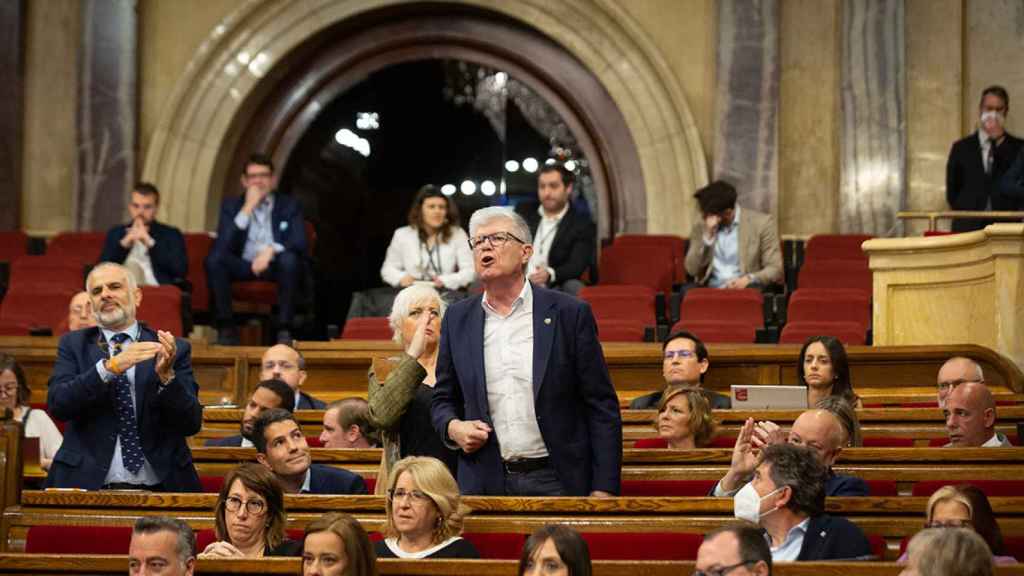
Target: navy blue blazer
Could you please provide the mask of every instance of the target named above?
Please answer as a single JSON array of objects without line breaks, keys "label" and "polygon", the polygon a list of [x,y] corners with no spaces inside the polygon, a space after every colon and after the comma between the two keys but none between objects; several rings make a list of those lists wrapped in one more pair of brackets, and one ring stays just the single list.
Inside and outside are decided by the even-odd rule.
[{"label": "navy blue blazer", "polygon": [[[536,418],[553,466],[568,496],[585,496],[595,489],[615,494],[621,492],[622,426],[617,396],[610,380],[590,306],[566,294],[533,286],[532,290],[534,343],[532,375]],[[483,345],[484,323],[482,295],[458,301],[449,307],[442,323],[439,355],[436,368],[437,381],[432,400],[432,422],[437,432],[447,439],[447,426],[452,419],[483,421],[492,426],[486,388]],[[504,473],[498,440],[493,433],[480,449],[471,454],[458,451],[458,480],[462,494],[504,495]]]},{"label": "navy blue blazer", "polygon": [[[114,387],[102,381],[95,367],[96,363],[106,355],[99,343],[102,337],[98,327],[66,333],[59,342],[57,359],[48,384],[48,409],[54,417],[67,423],[62,444],[54,458],[46,482],[46,487],[97,489],[102,487],[111,462],[117,437]],[[146,459],[153,468],[166,492],[200,492],[201,486],[185,439],[201,430],[202,410],[191,364],[191,349],[188,341],[176,338],[177,352],[174,364],[175,379],[162,391],[158,391],[160,383],[155,371],[155,358],[136,365],[134,388],[140,440]],[[141,324],[139,341],[158,341],[156,332]]]},{"label": "navy blue blazer", "polygon": [[[155,243],[149,252],[155,276],[159,284],[170,284],[186,278],[188,266],[187,252],[183,236],[177,228],[154,221],[149,225],[149,233]],[[127,231],[130,224],[126,226],[114,226],[108,232],[99,262],[107,262],[123,263],[131,250],[122,247],[120,243]]]},{"label": "navy blue blazer", "polygon": [[870,543],[860,528],[845,518],[828,516],[824,515],[811,517],[797,561],[835,560],[848,559],[865,559],[872,554]]},{"label": "navy blue blazer", "polygon": [[[300,205],[294,197],[274,191],[274,203],[271,215],[274,241],[281,244],[286,250],[301,256],[305,255],[307,248],[305,225]],[[211,251],[213,254],[226,253],[241,257],[248,235],[248,230],[239,229],[234,220],[244,204],[244,195],[225,199],[222,203],[218,226],[218,236]]]},{"label": "navy blue blazer", "polygon": [[205,446],[212,447],[240,447],[242,442],[242,436],[240,435],[218,438],[213,438],[209,439],[205,442]]},{"label": "navy blue blazer", "polygon": [[835,474],[830,470],[828,479],[826,483],[826,497],[843,496],[869,496],[869,486],[863,479],[854,476]]},{"label": "navy blue blazer", "polygon": [[350,471],[318,464],[311,464],[310,471],[310,494],[328,495],[333,494],[368,494],[367,488],[362,477]]},{"label": "navy blue blazer", "polygon": [[298,405],[294,406],[296,410],[303,409],[316,409],[318,410],[326,408],[326,403],[307,394],[300,391],[299,395],[300,397]]}]

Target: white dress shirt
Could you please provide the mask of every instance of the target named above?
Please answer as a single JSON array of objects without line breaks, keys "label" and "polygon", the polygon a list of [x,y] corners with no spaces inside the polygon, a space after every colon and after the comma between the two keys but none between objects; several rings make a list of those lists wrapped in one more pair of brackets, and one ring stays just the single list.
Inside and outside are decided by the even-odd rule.
[{"label": "white dress shirt", "polygon": [[560,223],[569,209],[568,202],[560,212],[553,217],[549,217],[544,210],[543,206],[538,207],[538,212],[541,217],[533,242],[534,250],[529,263],[528,269],[531,274],[539,268],[546,269],[550,277],[548,284],[555,284],[555,271],[549,265],[548,261],[551,247],[555,238]]},{"label": "white dress shirt", "polygon": [[536,419],[532,377],[534,336],[533,331],[532,290],[530,283],[526,281],[508,316],[501,316],[489,303],[486,291],[481,302],[485,313],[484,338],[484,363],[488,403],[503,461],[545,457],[548,453]]},{"label": "white dress shirt", "polygon": [[[234,222],[239,229],[247,231],[247,238],[243,248],[242,258],[251,263],[265,247],[269,245],[273,247],[275,254],[279,254],[285,250],[284,245],[274,241],[272,215],[274,200],[274,194],[270,194],[248,215],[243,211],[239,211],[235,217]],[[287,220],[281,223],[282,230],[287,226]]]},{"label": "white dress shirt", "polygon": [[765,537],[769,545],[773,562],[783,562],[796,561],[799,556],[809,524],[809,518],[805,518],[802,522],[791,528],[782,544],[776,548],[772,546],[771,538],[766,532]]},{"label": "white dress shirt", "polygon": [[388,284],[394,287],[399,287],[402,278],[408,274],[417,280],[430,280],[437,275],[446,289],[455,290],[468,286],[475,278],[473,255],[468,243],[468,236],[461,227],[452,227],[452,234],[447,242],[437,243],[433,249],[428,249],[424,243],[420,240],[418,230],[410,226],[404,226],[395,231],[381,268],[381,277]]},{"label": "white dress shirt", "polygon": [[124,263],[126,265],[133,263],[137,265],[143,272],[143,278],[141,284],[148,286],[155,286],[159,285],[154,272],[149,252],[152,246],[147,246],[141,241],[135,240]]},{"label": "white dress shirt", "polygon": [[705,245],[714,245],[711,266],[711,272],[708,283],[710,287],[718,288],[723,286],[729,281],[741,275],[738,249],[739,249],[738,235],[740,223],[741,210],[737,203],[734,210],[734,217],[732,223],[728,226],[719,225],[715,238],[709,243],[705,238]]},{"label": "white dress shirt", "polygon": [[[109,469],[104,480],[104,484],[121,483],[144,485],[155,485],[161,481],[143,453],[143,465],[136,474],[131,473],[124,465],[122,455],[121,440],[119,435],[116,440],[112,458]],[[112,342],[113,337],[119,333],[126,333],[131,338],[122,345],[126,346],[139,340],[140,329],[137,321],[124,331],[116,332],[111,330],[101,329],[106,342]],[[135,384],[136,364],[123,373],[128,379],[130,384],[129,388],[132,400],[131,405],[137,421],[139,416],[136,409]],[[110,384],[115,375],[108,371],[104,365],[104,360],[100,359],[96,365],[97,372],[104,382]],[[141,433],[139,437],[140,445],[142,441]],[[112,346],[109,352],[113,353]]]}]

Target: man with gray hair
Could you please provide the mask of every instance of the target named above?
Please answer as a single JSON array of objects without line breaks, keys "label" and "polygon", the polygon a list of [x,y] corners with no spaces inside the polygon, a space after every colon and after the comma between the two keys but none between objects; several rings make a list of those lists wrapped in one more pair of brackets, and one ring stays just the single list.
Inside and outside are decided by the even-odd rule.
[{"label": "man with gray hair", "polygon": [[620,491],[622,448],[622,426],[617,397],[609,376],[590,306],[566,294],[530,284],[525,272],[533,252],[532,239],[527,223],[510,208],[491,207],[478,210],[470,220],[470,240],[476,272],[484,287],[484,294],[451,304],[443,320],[431,414],[434,427],[450,447],[459,449],[458,480],[462,494],[608,496]]},{"label": "man with gray hair", "polygon": [[191,363],[189,342],[164,331],[157,331],[136,321],[136,310],[142,303],[142,293],[129,270],[119,264],[103,263],[91,270],[85,285],[99,326],[71,332],[62,337],[48,387],[48,409],[55,418],[67,422],[63,443],[54,458],[46,482],[46,488],[137,489],[177,492],[201,491],[201,486],[185,439],[201,430],[202,412]]},{"label": "man with gray hair", "polygon": [[133,576],[146,576],[152,574],[158,574],[162,576],[192,576],[195,566],[195,536],[190,526],[181,520],[163,516],[143,516],[138,519],[133,528],[129,552],[129,574]]},{"label": "man with gray hair", "polygon": [[947,399],[951,391],[961,384],[971,382],[984,382],[984,376],[981,365],[969,358],[957,356],[949,359],[943,364],[938,373],[937,379],[938,397],[938,404],[940,409],[945,409]]}]

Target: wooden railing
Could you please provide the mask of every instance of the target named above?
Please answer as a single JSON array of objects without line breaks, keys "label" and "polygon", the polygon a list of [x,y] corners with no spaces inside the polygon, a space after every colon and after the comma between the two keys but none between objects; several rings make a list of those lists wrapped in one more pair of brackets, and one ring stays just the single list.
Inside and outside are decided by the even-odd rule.
[{"label": "wooden railing", "polygon": [[937,221],[942,220],[969,219],[980,219],[1010,221],[1019,221],[1024,220],[1024,211],[963,211],[942,210],[938,211],[897,211],[897,218],[903,220],[928,220],[928,231],[937,230]]}]

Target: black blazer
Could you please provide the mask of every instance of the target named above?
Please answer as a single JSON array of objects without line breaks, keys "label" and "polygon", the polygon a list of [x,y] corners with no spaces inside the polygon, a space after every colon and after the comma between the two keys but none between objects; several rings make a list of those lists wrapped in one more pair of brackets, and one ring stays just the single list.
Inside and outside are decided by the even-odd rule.
[{"label": "black blazer", "polygon": [[368,494],[365,482],[362,477],[350,471],[318,464],[311,464],[310,471],[310,494],[328,495],[333,494]]},{"label": "black blazer", "polygon": [[[533,350],[532,383],[536,420],[554,468],[568,496],[587,496],[595,489],[618,495],[621,486],[622,426],[618,402],[598,339],[595,320],[588,304],[561,292],[532,286],[533,323]],[[435,431],[449,442],[446,430],[451,419],[480,420],[493,427],[488,400],[483,339],[485,315],[481,304],[482,294],[453,303],[443,318],[431,414]],[[483,446],[471,454],[459,451],[457,478],[462,494],[500,495],[505,493],[505,478],[498,438],[492,432]]]},{"label": "black blazer", "polygon": [[[98,343],[101,336],[100,328],[94,327],[67,333],[60,339],[57,358],[49,382],[47,402],[50,413],[57,419],[67,422],[62,445],[55,456],[46,481],[45,487],[97,489],[102,487],[111,462],[117,437],[114,388],[101,380],[95,364],[107,355]],[[174,366],[175,379],[161,392],[154,359],[136,364],[134,383],[137,421],[142,448],[146,459],[155,471],[164,490],[171,492],[200,492],[201,486],[185,439],[202,429],[202,408],[198,399],[198,386],[194,380],[189,342],[179,338]],[[139,341],[158,341],[156,332],[141,324]]]},{"label": "black blazer", "polygon": [[[993,166],[991,174],[985,174],[981,156],[981,149],[977,130],[966,137],[953,143],[947,164],[946,183],[947,202],[953,210],[985,210],[990,198],[992,210],[1014,210],[1018,208],[1018,200],[1000,193],[998,184],[1001,176],[1007,171],[1020,152],[1024,141],[1007,133],[1003,143],[996,147]],[[952,231],[959,232],[981,229],[991,221],[982,219],[959,219],[953,221]]]},{"label": "black blazer", "polygon": [[860,528],[845,518],[823,515],[811,517],[797,561],[836,560],[865,558],[872,554],[870,543]]},{"label": "black blazer", "polygon": [[[555,285],[561,284],[567,280],[580,278],[586,270],[590,269],[590,284],[597,283],[596,250],[596,226],[587,215],[580,213],[571,205],[556,230],[548,258],[548,265],[555,271]],[[536,234],[541,220],[538,203],[522,203],[517,206],[517,211],[526,221],[536,242]]]},{"label": "black blazer", "polygon": [[[307,250],[307,241],[305,233],[305,224],[300,205],[295,198],[275,191],[271,218],[274,241],[284,246],[285,250],[304,256]],[[249,231],[237,228],[234,220],[244,204],[244,195],[225,199],[222,203],[218,226],[218,236],[210,253],[218,254],[226,253],[241,257]]]},{"label": "black blazer", "polygon": [[[154,221],[149,225],[149,233],[156,244],[148,251],[152,263],[154,274],[159,284],[170,284],[186,278],[188,266],[188,262],[185,243],[182,234],[177,228]],[[131,250],[123,248],[120,244],[131,224],[124,226],[115,226],[108,231],[99,261],[108,262],[123,263]]]}]

